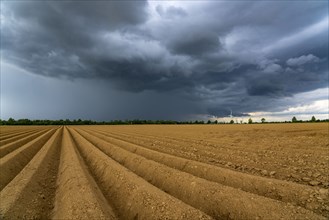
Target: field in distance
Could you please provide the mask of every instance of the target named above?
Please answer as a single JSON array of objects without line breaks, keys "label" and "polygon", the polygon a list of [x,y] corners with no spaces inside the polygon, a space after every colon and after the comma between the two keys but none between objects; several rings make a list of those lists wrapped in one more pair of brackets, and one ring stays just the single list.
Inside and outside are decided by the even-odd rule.
[{"label": "field in distance", "polygon": [[0,126],[0,219],[197,219],[327,219],[329,215],[329,123],[293,123],[288,124],[198,125],[157,125],[89,126]]}]

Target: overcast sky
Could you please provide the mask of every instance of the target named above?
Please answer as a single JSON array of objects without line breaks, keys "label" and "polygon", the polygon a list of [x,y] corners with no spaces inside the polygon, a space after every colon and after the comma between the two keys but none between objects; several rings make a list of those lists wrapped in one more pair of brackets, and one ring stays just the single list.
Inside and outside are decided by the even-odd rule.
[{"label": "overcast sky", "polygon": [[64,118],[75,119],[79,118],[96,120],[129,119],[167,119],[180,120],[213,119],[226,120],[232,108],[234,117],[239,120],[251,117],[256,121],[263,117],[269,120],[290,120],[294,115],[299,119],[309,119],[313,114],[318,118],[328,118],[328,1],[141,1],[1,1],[1,118],[59,119]]}]

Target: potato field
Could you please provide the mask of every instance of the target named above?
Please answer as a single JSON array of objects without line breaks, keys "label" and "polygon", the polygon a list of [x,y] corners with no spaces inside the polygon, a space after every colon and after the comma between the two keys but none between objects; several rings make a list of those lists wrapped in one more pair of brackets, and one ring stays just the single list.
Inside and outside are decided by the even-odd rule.
[{"label": "potato field", "polygon": [[85,126],[0,126],[0,219],[242,219],[329,219],[329,123],[292,123],[287,124],[184,125],[135,125],[113,126],[97,125]]}]

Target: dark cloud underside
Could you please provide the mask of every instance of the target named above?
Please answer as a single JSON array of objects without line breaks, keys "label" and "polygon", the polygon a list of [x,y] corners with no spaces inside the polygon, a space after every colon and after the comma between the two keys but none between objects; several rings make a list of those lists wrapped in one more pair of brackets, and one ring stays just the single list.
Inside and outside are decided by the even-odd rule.
[{"label": "dark cloud underside", "polygon": [[[186,111],[186,114],[206,114],[220,116],[227,116],[230,108],[234,108],[237,115],[244,115],[248,112],[257,111],[268,111],[285,108],[277,105],[275,101],[303,92],[328,87],[328,1],[294,1],[264,2],[260,1],[234,2],[180,2],[176,5],[172,5],[168,2],[124,1],[21,1],[18,2],[1,2],[1,52],[3,61],[16,65],[35,74],[64,79],[92,79],[103,80],[116,89],[124,91],[142,93],[148,90],[158,94],[176,94],[182,101],[191,103],[196,112]],[[107,99],[105,94],[99,99]],[[178,98],[173,104],[179,103]]]}]

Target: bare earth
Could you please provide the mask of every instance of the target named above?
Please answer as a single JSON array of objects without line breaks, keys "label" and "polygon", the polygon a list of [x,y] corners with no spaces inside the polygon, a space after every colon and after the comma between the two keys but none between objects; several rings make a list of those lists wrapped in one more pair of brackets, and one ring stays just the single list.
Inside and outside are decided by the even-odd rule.
[{"label": "bare earth", "polygon": [[329,219],[329,123],[307,124],[264,124],[242,125],[146,125],[114,126],[12,126],[0,126],[0,219],[242,219]]}]

